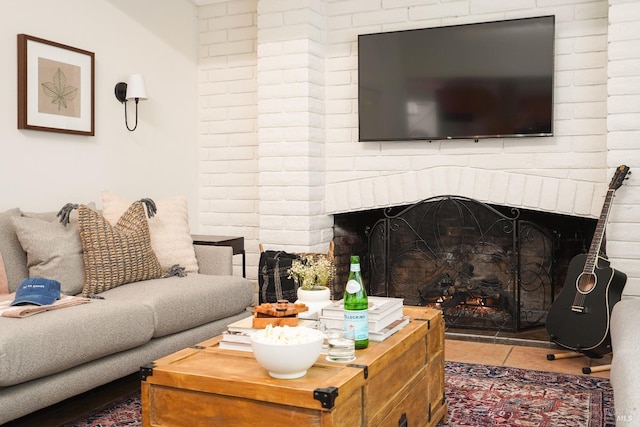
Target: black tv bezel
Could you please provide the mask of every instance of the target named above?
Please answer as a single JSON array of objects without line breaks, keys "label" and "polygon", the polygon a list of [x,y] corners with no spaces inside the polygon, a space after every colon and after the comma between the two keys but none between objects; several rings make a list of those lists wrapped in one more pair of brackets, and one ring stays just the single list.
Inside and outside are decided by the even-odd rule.
[{"label": "black tv bezel", "polygon": [[[556,36],[555,25],[555,15],[544,15],[510,19],[504,19],[460,24],[446,25],[431,27],[371,33],[361,34],[358,35],[358,142],[394,142],[425,141],[470,140],[477,142],[482,139],[528,138],[547,137],[553,137],[555,125],[554,115],[555,109],[555,45]],[[551,132],[507,134],[455,136],[440,136],[431,138],[419,137],[413,138],[409,137],[403,138],[372,138],[362,139],[360,130],[361,126],[360,108],[361,90],[360,82],[362,70],[360,66],[360,38],[373,35],[401,33],[447,28],[477,26],[488,25],[501,22],[512,22],[539,19],[551,18],[552,22],[552,63],[553,71],[551,75]]]}]

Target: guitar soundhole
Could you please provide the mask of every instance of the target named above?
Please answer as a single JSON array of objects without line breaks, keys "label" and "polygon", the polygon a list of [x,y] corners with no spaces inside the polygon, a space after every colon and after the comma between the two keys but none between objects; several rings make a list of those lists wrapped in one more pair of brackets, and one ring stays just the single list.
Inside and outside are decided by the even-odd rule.
[{"label": "guitar soundhole", "polygon": [[582,273],[579,278],[577,284],[578,290],[582,293],[588,293],[593,290],[596,284],[596,276],[593,274],[588,274]]}]

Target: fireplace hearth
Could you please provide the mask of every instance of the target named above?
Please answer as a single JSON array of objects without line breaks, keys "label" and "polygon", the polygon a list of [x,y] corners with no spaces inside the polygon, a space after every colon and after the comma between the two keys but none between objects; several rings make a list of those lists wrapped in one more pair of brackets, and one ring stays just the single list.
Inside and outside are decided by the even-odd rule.
[{"label": "fireplace hearth", "polygon": [[343,281],[344,259],[351,253],[360,253],[365,261],[364,275],[370,295],[400,297],[409,305],[431,306],[442,310],[448,327],[514,331],[544,325],[547,311],[563,284],[567,264],[575,254],[587,251],[595,225],[595,220],[488,205],[475,200],[457,196],[441,196],[425,200],[413,205],[366,212],[337,215],[334,228],[339,286]]}]

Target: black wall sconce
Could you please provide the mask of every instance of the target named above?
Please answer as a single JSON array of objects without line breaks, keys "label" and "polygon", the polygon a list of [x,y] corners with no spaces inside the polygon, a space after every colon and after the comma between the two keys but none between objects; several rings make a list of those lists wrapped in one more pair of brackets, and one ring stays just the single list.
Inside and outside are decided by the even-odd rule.
[{"label": "black wall sconce", "polygon": [[[147,96],[144,79],[141,74],[131,74],[128,79],[128,83],[120,82],[115,85],[115,97],[122,103],[124,103],[125,109],[125,125],[129,131],[133,131],[137,128],[138,118],[138,102],[141,100],[146,100]],[[136,115],[135,113],[136,121],[133,128],[129,128],[128,124],[127,109],[127,101],[132,99],[135,101],[136,107]]]}]

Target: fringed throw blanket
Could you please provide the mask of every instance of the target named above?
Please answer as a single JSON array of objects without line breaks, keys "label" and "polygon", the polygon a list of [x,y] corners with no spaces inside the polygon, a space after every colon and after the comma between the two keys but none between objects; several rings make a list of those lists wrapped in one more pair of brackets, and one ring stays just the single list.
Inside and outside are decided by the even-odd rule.
[{"label": "fringed throw blanket", "polygon": [[9,306],[15,298],[15,293],[0,296],[0,315],[4,317],[17,318],[22,318],[44,312],[72,306],[83,304],[91,302],[91,299],[82,297],[68,296],[63,295],[60,299],[49,305],[44,305],[40,306],[36,305],[29,305]]}]

